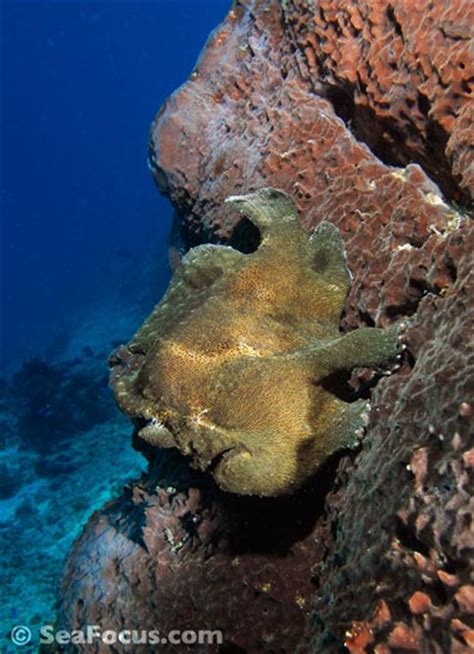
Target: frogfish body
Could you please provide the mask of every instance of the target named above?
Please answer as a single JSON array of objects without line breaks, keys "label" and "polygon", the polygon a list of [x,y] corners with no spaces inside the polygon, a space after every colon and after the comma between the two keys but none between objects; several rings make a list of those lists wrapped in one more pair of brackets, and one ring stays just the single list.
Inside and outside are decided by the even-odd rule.
[{"label": "frogfish body", "polygon": [[229,197],[227,201],[257,226],[262,240],[257,250],[249,255],[221,245],[201,245],[188,251],[175,273],[166,294],[130,342],[112,357],[111,383],[120,408],[138,424],[140,438],[159,448],[176,448],[189,457],[193,466],[210,472],[222,489],[238,494],[275,496],[292,493],[308,480],[329,455],[339,449],[355,445],[369,405],[362,399],[348,404],[332,393],[325,381],[330,376],[359,367],[378,366],[397,356],[398,331],[394,329],[361,328],[343,336],[339,331],[339,322],[351,279],[338,229],[326,221],[319,224],[310,239],[301,227],[293,201],[286,193],[268,187],[249,195]]}]

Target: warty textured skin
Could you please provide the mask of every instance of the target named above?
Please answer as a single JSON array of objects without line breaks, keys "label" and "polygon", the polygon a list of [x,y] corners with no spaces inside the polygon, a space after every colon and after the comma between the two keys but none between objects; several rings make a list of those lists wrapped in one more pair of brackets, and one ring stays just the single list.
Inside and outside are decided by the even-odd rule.
[{"label": "warty textured skin", "polygon": [[363,328],[341,336],[338,325],[351,280],[338,229],[323,221],[309,240],[300,224],[293,201],[288,194],[268,187],[249,195],[229,197],[228,202],[250,219],[260,231],[261,243],[257,251],[247,255],[225,246],[205,245],[194,248],[184,258],[166,294],[128,346],[131,353],[143,357],[139,366],[123,375],[121,356],[111,363],[120,367],[112,376],[112,383],[119,407],[137,421],[140,436],[155,447],[174,448],[191,457],[192,465],[202,470],[210,470],[222,489],[244,495],[277,496],[294,492],[315,473],[318,467],[337,450],[355,445],[369,407],[364,399],[347,404],[328,388],[326,379],[342,371],[385,364],[397,355],[398,329]]}]

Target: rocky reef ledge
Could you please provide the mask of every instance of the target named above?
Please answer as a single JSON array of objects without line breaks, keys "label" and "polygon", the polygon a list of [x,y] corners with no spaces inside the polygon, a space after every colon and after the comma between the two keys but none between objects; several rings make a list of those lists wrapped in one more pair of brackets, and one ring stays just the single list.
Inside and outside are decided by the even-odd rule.
[{"label": "rocky reef ledge", "polygon": [[[347,381],[347,389],[372,403],[371,417],[360,448],[331,458],[311,484],[289,497],[265,499],[227,495],[206,474],[191,472],[180,454],[159,452],[134,438],[151,463],[148,473],[92,517],[71,553],[62,584],[58,620],[61,628],[77,629],[89,623],[115,629],[221,629],[224,644],[195,646],[188,651],[228,654],[263,652],[390,654],[408,651],[432,654],[465,654],[473,648],[472,487],[474,444],[472,437],[472,354],[473,286],[471,261],[474,237],[467,211],[472,192],[471,60],[467,54],[473,7],[467,2],[396,2],[324,0],[247,0],[235,3],[224,23],[212,34],[189,80],[163,106],[152,128],[149,159],[158,186],[175,207],[175,253],[205,242],[230,244],[246,253],[258,249],[260,232],[223,202],[225,197],[271,186],[285,190],[295,199],[303,228],[309,233],[323,220],[338,226],[354,279],[341,323],[343,331],[406,322],[403,366],[390,376],[358,369]],[[96,644],[63,649],[68,652],[123,651]],[[161,645],[159,651],[178,651],[175,645]],[[149,653],[149,645],[139,645],[132,651]]]}]

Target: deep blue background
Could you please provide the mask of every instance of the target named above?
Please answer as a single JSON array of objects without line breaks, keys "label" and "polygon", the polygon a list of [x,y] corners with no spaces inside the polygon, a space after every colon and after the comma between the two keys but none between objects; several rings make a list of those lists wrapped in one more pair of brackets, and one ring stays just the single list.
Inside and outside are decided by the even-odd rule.
[{"label": "deep blue background", "polygon": [[159,196],[146,165],[148,129],[164,98],[186,80],[211,30],[223,19],[230,7],[230,0],[155,0],[131,2],[14,2],[1,0],[2,71],[1,82],[2,137],[1,151],[2,287],[1,345],[3,365],[40,352],[61,329],[72,330],[93,307],[106,304],[115,289],[132,277],[127,291],[133,296],[133,284],[148,285],[150,272],[143,271],[142,261],[152,255],[157,261],[155,284],[162,289],[167,284],[166,240],[172,212],[168,202]]}]

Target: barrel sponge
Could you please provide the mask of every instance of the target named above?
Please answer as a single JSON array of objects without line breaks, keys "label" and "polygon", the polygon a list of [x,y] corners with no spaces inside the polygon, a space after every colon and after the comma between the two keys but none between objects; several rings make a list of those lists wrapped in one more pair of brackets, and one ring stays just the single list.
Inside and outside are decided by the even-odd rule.
[{"label": "barrel sponge", "polygon": [[346,402],[331,392],[327,379],[357,367],[381,366],[397,355],[399,337],[397,329],[360,328],[343,336],[339,331],[340,317],[351,281],[338,228],[322,221],[309,239],[300,225],[291,196],[270,187],[248,195],[228,197],[227,202],[251,220],[260,231],[261,241],[257,251],[247,255],[226,246],[205,244],[194,248],[184,257],[164,297],[125,349],[112,359],[112,384],[118,404],[139,426],[139,436],[155,447],[178,448],[196,468],[209,471],[222,489],[239,494],[274,496],[292,493],[314,475],[320,465],[336,450],[355,445],[367,411],[367,401]]}]

